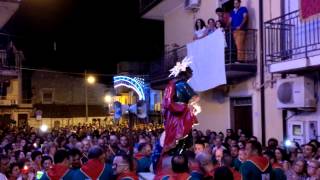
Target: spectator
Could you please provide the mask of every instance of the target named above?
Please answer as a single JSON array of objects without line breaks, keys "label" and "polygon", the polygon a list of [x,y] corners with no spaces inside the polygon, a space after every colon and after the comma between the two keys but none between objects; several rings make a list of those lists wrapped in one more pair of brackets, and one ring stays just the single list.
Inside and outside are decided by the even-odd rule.
[{"label": "spectator", "polygon": [[233,145],[232,147],[231,145],[230,154],[234,161],[237,157],[238,159],[239,151],[239,146],[237,145]]},{"label": "spectator", "polygon": [[304,173],[305,171],[306,165],[306,161],[303,159],[297,159],[293,164],[292,168],[290,169],[286,172],[286,176],[288,180],[302,180],[306,179],[306,177]]},{"label": "spectator", "polygon": [[285,172],[282,166],[276,162],[275,153],[270,150],[268,150],[263,153],[264,157],[266,157],[269,161],[270,164],[272,164],[272,179],[280,180],[284,179],[284,180],[286,179]]},{"label": "spectator", "polygon": [[193,39],[195,40],[200,39],[206,36],[206,27],[205,22],[201,19],[197,19],[195,25],[195,30]]},{"label": "spectator", "polygon": [[274,152],[278,146],[278,141],[274,138],[270,138],[268,141],[268,145],[267,149]]},{"label": "spectator", "polygon": [[146,143],[143,143],[139,145],[138,149],[138,153],[136,155],[135,153],[135,158],[137,161],[138,166],[137,168],[137,172],[148,172],[150,171],[151,161],[151,157],[152,149],[151,145]]},{"label": "spectator", "polygon": [[241,4],[241,0],[234,0],[234,8],[232,12],[230,14],[231,29],[233,32],[233,36],[236,44],[237,50],[237,57],[239,62],[244,62],[245,58],[244,46],[245,44],[245,30],[247,29],[248,17],[248,11],[246,7],[242,7]]},{"label": "spectator", "polygon": [[196,141],[194,145],[194,151],[196,155],[203,152],[205,148],[205,144],[201,141]]},{"label": "spectator", "polygon": [[132,160],[126,155],[118,155],[114,158],[112,168],[115,175],[117,175],[117,180],[128,180],[126,179],[138,180],[138,178],[136,174],[134,173],[134,169]]},{"label": "spectator", "polygon": [[216,26],[215,21],[213,18],[209,18],[211,19],[208,19],[207,23],[208,25],[206,34],[208,35],[212,33],[216,30]]},{"label": "spectator", "polygon": [[53,163],[53,161],[51,157],[49,156],[43,156],[41,162],[42,170],[43,172],[47,172],[51,167]]},{"label": "spectator", "polygon": [[313,160],[312,160],[308,163],[307,168],[307,173],[309,177],[308,176],[307,180],[315,180],[319,179],[318,174],[317,176],[317,171],[319,171],[319,167],[320,167],[319,161]]},{"label": "spectator", "polygon": [[218,18],[218,22],[219,21],[223,24],[227,26],[228,26],[229,22],[229,18],[230,18],[228,13],[227,13],[222,9],[224,8],[217,8],[216,11],[215,11]]},{"label": "spectator", "polygon": [[226,137],[230,137],[230,138],[234,136],[234,133],[232,129],[227,129],[226,132]]},{"label": "spectator", "polygon": [[69,170],[68,163],[68,156],[67,151],[63,150],[59,150],[55,153],[54,158],[54,165],[42,176],[40,180],[59,179],[67,180],[68,179],[72,179],[72,177],[68,174]]},{"label": "spectator", "polygon": [[71,170],[76,170],[80,168],[81,168],[81,162],[80,157],[81,159],[81,154],[80,150],[79,150],[75,148],[74,148],[70,150],[69,149],[68,155],[69,165]]},{"label": "spectator", "polygon": [[184,155],[176,155],[174,156],[173,156],[171,161],[172,167],[172,169],[173,173],[171,174],[169,179],[182,180],[188,179],[190,178],[188,164],[188,160],[186,156]]},{"label": "spectator", "polygon": [[214,144],[215,145],[213,149],[212,150],[212,154],[215,154],[215,152],[217,149],[221,149],[222,151],[227,149],[222,145],[223,139],[221,136],[216,136]]},{"label": "spectator", "polygon": [[[287,159],[287,156],[285,150],[284,150],[280,148],[276,148],[275,150],[274,148],[275,158],[275,163],[277,163],[282,166],[283,166],[284,161],[288,160]],[[271,150],[272,152],[272,149]]]},{"label": "spectator", "polygon": [[119,149],[125,153],[125,154],[129,154],[130,152],[129,144],[128,142],[128,138],[124,135],[120,137],[120,140]]},{"label": "spectator", "polygon": [[82,166],[78,171],[73,174],[73,178],[74,180],[83,179],[111,179],[112,175],[112,170],[110,165],[106,164],[105,163],[105,154],[102,149],[98,146],[94,146],[89,149],[88,153],[88,157],[89,159],[87,163]]},{"label": "spectator", "polygon": [[[233,160],[231,156],[227,154],[225,154],[222,159],[222,166],[225,167],[230,168],[228,169],[232,172],[233,178],[235,180],[241,180],[241,174],[236,170],[232,167],[232,164]],[[216,175],[215,173],[215,178],[219,178]]]},{"label": "spectator", "polygon": [[243,180],[260,179],[270,179],[271,177],[271,172],[272,170],[271,165],[268,160],[268,159],[262,156],[262,147],[260,143],[256,141],[255,141],[250,140],[246,145],[246,147],[245,151],[248,157],[248,160],[243,163],[240,168],[241,175]]},{"label": "spectator", "polygon": [[41,165],[42,157],[42,153],[39,151],[33,151],[31,155],[32,161],[33,161],[32,166],[32,168],[36,171],[34,172],[38,171],[41,171],[42,169]]},{"label": "spectator", "polygon": [[310,144],[305,144],[303,147],[303,155],[306,161],[308,162],[312,160],[314,160],[314,156],[315,156],[317,151],[316,147],[312,144],[308,143]]},{"label": "spectator", "polygon": [[204,179],[212,179],[214,176],[214,172],[216,167],[213,163],[212,160],[212,156],[206,153],[201,153],[196,156],[196,160],[199,162],[202,169],[204,173]]},{"label": "spectator", "polygon": [[48,155],[53,159],[54,158],[54,154],[55,154],[57,150],[57,145],[56,147],[55,143],[51,142],[50,144],[49,142],[49,154]]},{"label": "spectator", "polygon": [[15,158],[17,162],[20,162],[25,160],[25,155],[23,151],[19,150],[15,152]]},{"label": "spectator", "polygon": [[20,178],[21,180],[20,168],[18,163],[12,163],[9,168],[10,172],[9,170],[9,178],[7,179],[12,180],[16,180]]},{"label": "spectator", "polygon": [[220,165],[221,167],[222,162],[222,158],[224,153],[224,150],[222,149],[217,149],[215,152],[214,157],[215,155],[215,159],[217,162],[219,167]]},{"label": "spectator", "polygon": [[197,179],[203,179],[203,174],[201,170],[199,162],[195,159],[196,155],[193,151],[188,151],[184,152],[184,154],[187,158],[188,160],[188,165],[190,173],[191,179],[199,180]]}]

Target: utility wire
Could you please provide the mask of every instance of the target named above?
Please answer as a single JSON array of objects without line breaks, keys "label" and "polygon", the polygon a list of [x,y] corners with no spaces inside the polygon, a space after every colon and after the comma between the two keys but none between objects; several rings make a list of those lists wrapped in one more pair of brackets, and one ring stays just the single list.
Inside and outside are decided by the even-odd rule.
[{"label": "utility wire", "polygon": [[[84,76],[85,75],[84,71],[83,73],[77,72],[64,71],[52,70],[36,68],[32,68],[22,67],[19,69],[23,70],[34,71],[43,72],[54,73],[61,74],[78,75],[82,75]],[[95,76],[114,77],[112,76],[122,75],[120,74],[109,74],[93,73],[87,73],[94,76]],[[132,76],[141,76],[146,77],[149,75],[141,75],[135,74],[133,75],[129,75]]]}]

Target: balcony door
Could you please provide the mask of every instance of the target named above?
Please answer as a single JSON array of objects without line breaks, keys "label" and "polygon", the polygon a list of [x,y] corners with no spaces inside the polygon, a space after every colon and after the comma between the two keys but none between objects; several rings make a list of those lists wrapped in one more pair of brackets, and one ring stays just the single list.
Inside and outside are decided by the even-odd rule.
[{"label": "balcony door", "polygon": [[242,131],[246,133],[247,136],[251,136],[253,135],[253,131],[252,112],[252,98],[250,97],[233,97],[235,98],[231,98],[231,128],[235,131],[239,130],[237,129],[242,129]]}]

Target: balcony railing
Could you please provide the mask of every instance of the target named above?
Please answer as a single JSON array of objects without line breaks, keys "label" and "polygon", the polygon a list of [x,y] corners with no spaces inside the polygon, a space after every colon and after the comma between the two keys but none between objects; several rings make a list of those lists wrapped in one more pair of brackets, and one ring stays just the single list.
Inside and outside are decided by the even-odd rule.
[{"label": "balcony railing", "polygon": [[139,10],[141,14],[145,13],[147,11],[162,1],[163,0],[139,0]]},{"label": "balcony railing", "polygon": [[20,71],[21,67],[21,63],[23,59],[23,53],[20,51],[13,52],[10,56],[8,52],[9,51],[4,50],[0,50],[0,70],[7,70]]},{"label": "balcony railing", "polygon": [[299,10],[297,10],[274,19],[265,22],[265,37],[266,41],[265,47],[266,47],[265,51],[266,61],[270,64],[278,62],[310,57],[316,55],[320,55],[320,16],[308,21],[302,21],[300,18]]},{"label": "balcony railing", "polygon": [[[237,50],[233,38],[232,33],[227,31],[225,34],[226,36],[226,42],[227,46],[225,49],[225,64],[228,65],[242,64],[240,65],[248,64],[255,65],[257,61],[256,45],[257,43],[257,31],[254,29],[246,30],[245,47],[243,51],[245,55],[245,59],[243,59],[240,64],[237,60]],[[165,52],[163,57],[152,63],[150,69],[150,75],[151,81],[156,81],[168,76],[169,75],[169,71],[177,62],[182,60],[187,54],[187,50],[186,45],[179,47],[169,51]]]}]

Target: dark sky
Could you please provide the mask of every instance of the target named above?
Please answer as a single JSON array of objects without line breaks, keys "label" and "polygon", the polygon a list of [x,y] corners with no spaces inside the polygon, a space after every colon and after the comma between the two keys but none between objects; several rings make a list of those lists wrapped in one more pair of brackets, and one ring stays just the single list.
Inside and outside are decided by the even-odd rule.
[{"label": "dark sky", "polygon": [[[154,59],[160,55],[163,48],[163,23],[158,21],[153,21],[141,19],[138,12],[138,0],[116,0],[112,1],[106,0],[23,0],[20,8],[15,15],[1,31],[12,34],[17,35],[17,45],[24,50],[26,58],[25,66],[30,67],[45,68],[75,71],[82,71],[85,69],[102,73],[115,73],[115,64],[120,61],[148,61]],[[54,51],[54,41],[57,45],[57,51]]]}]

